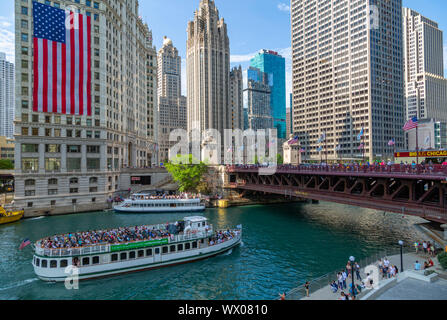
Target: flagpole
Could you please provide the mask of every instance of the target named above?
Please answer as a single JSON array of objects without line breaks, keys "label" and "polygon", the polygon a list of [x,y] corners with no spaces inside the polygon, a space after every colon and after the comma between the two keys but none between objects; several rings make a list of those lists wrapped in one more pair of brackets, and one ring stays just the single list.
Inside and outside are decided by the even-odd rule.
[{"label": "flagpole", "polygon": [[417,159],[417,163],[416,163],[418,166],[419,162],[419,152],[418,137],[418,125],[416,125],[416,147]]},{"label": "flagpole", "polygon": [[362,147],[363,159],[363,164],[365,161],[365,134],[364,123],[363,126],[363,130],[364,130],[362,138],[363,148]]}]

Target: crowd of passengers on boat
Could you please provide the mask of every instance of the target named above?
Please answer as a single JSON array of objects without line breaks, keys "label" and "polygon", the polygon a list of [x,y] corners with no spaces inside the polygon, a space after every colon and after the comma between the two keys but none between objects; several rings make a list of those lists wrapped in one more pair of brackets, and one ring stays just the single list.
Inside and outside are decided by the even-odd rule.
[{"label": "crowd of passengers on boat", "polygon": [[181,193],[183,194],[175,195],[165,195],[167,194],[161,195],[146,195],[140,194],[131,196],[131,200],[172,200],[193,199],[199,199],[201,198],[201,194],[200,194]]},{"label": "crowd of passengers on boat", "polygon": [[136,227],[120,228],[101,231],[95,231],[81,232],[70,234],[49,237],[42,240],[37,244],[44,249],[53,249],[80,248],[85,246],[98,245],[115,244],[126,243],[136,241],[144,241],[162,239],[171,237],[173,235],[167,229],[165,230],[155,229],[155,227],[143,226]]},{"label": "crowd of passengers on boat", "polygon": [[209,240],[208,244],[211,246],[222,243],[226,241],[231,240],[235,237],[235,233],[232,231],[228,230],[226,231],[216,231],[214,235],[209,238]]}]

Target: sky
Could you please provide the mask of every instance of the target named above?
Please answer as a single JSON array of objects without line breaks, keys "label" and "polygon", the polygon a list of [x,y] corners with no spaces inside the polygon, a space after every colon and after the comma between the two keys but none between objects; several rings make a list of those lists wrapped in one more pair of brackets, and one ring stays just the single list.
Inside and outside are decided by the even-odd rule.
[{"label": "sky", "polygon": [[[248,67],[250,58],[261,49],[268,49],[277,51],[286,58],[287,106],[289,106],[289,94],[291,90],[292,71],[291,55],[290,2],[286,0],[215,0],[220,16],[224,18],[227,24],[230,42],[231,60],[232,66],[242,65],[244,69]],[[186,93],[186,77],[185,56],[187,35],[186,34],[187,23],[194,18],[194,11],[198,8],[200,0],[140,0],[140,14],[153,33],[154,44],[158,50],[161,46],[163,41],[163,36],[167,36],[173,40],[173,44],[177,47],[182,58],[182,92]],[[6,53],[9,60],[14,62],[14,0],[0,0],[0,51]],[[447,13],[445,0],[403,0],[403,6],[408,7],[437,22],[441,30],[447,33]],[[445,75],[447,75],[447,35],[444,35],[444,55]]]}]

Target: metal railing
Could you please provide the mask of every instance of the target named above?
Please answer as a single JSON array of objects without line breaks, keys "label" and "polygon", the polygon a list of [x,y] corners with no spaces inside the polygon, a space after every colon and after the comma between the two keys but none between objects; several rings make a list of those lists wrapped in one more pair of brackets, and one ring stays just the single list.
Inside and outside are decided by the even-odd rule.
[{"label": "metal railing", "polygon": [[[319,172],[342,173],[369,173],[386,174],[431,175],[439,176],[442,175],[447,175],[447,166],[441,165],[416,165],[394,164],[392,165],[324,165],[301,165],[297,166],[291,165],[278,165],[276,168],[276,172],[280,173],[301,172],[307,173],[308,172]],[[235,165],[226,167],[228,172],[249,171],[257,170],[264,166],[248,165]]]},{"label": "metal railing", "polygon": [[[309,281],[309,296],[321,289],[327,287],[327,290],[331,290],[330,286],[329,286],[332,281],[337,281],[337,276],[341,269],[345,269],[345,266],[341,266],[338,270],[330,272],[324,275]],[[400,254],[400,248],[384,250],[373,255],[365,258],[357,262],[361,268],[361,273],[365,267],[369,265],[376,264],[378,260],[387,257]],[[286,293],[286,300],[299,300],[307,296],[306,295],[305,284],[302,284]],[[404,248],[403,251],[404,254],[414,252],[414,249],[410,248]],[[347,288],[345,293],[349,293],[349,283]],[[358,279],[355,283],[359,283]]]}]

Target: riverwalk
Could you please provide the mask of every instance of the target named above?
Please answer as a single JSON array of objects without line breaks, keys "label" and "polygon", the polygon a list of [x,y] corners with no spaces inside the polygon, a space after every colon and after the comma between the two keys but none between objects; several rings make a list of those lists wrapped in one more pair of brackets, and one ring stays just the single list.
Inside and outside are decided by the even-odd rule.
[{"label": "riverwalk", "polygon": [[[337,271],[310,282],[309,297],[306,297],[306,293],[303,286],[290,291],[286,296],[286,300],[339,300],[341,296],[341,292],[349,293],[349,286],[352,282],[352,278],[350,277],[346,280],[348,289],[340,290],[334,293],[330,287],[330,283],[335,280],[337,284]],[[360,273],[362,280],[366,279],[365,267],[371,265],[378,266],[379,259],[389,258],[390,265],[395,265],[401,274],[401,261],[400,254],[386,255],[388,254],[379,253],[379,254],[364,260],[359,263],[361,268]],[[416,255],[414,251],[409,253],[407,248],[407,252],[403,256],[403,267],[404,271],[414,270],[414,264],[417,260],[423,266],[425,261],[429,260],[429,255],[420,252]],[[437,259],[433,257],[434,266],[428,270],[432,270],[442,273],[442,269]],[[363,289],[361,293],[357,296],[357,299],[361,299],[369,294],[372,289]],[[379,277],[379,283],[388,281],[388,279],[382,279],[381,274]],[[355,277],[354,284],[359,284],[362,282]]]}]

